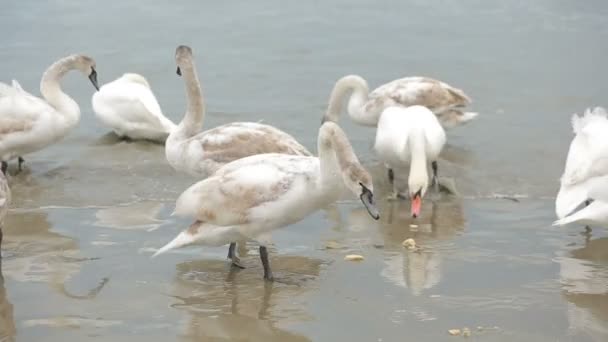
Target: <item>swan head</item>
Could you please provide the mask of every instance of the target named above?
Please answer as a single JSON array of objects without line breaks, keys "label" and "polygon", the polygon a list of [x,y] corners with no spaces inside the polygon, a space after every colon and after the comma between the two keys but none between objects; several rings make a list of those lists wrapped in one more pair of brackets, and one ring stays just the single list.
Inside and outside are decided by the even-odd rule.
[{"label": "swan head", "polygon": [[88,56],[84,55],[75,55],[74,58],[74,64],[76,68],[80,71],[86,76],[87,76],[95,88],[99,91],[99,84],[98,86],[96,67],[96,63],[94,59]]},{"label": "swan head", "polygon": [[408,180],[408,188],[409,194],[411,201],[411,212],[413,219],[420,215],[422,203],[422,199],[427,191],[429,183],[427,175],[420,172],[416,172],[416,169],[412,169],[410,172],[410,176]]},{"label": "swan head", "polygon": [[189,46],[181,45],[176,48],[176,53],[175,57],[177,66],[176,75],[181,76],[182,74],[182,69],[191,66],[192,56],[192,50]]},{"label": "swan head", "polygon": [[344,170],[344,177],[346,186],[354,195],[358,197],[367,210],[370,216],[376,220],[378,220],[380,216],[374,199],[372,178],[366,170],[359,165],[353,165]]}]

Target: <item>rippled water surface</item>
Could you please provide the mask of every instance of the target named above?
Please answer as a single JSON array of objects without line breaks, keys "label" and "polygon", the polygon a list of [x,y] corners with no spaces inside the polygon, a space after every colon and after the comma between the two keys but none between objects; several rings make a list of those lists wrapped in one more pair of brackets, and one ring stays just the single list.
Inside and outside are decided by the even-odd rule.
[{"label": "rippled water surface", "polygon": [[[318,125],[334,81],[347,73],[361,74],[374,86],[407,74],[436,77],[465,90],[474,100],[473,110],[480,112],[479,120],[450,132],[440,167],[441,175],[453,179],[461,196],[442,196],[426,202],[422,216],[415,223],[408,216],[408,203],[380,202],[382,220],[373,221],[359,203],[346,201],[275,233],[270,257],[277,281],[264,284],[256,245],[243,248],[246,270],[230,270],[225,248],[190,248],[150,260],[151,254],[190,223],[170,216],[177,196],[196,179],[176,173],[166,164],[162,145],[116,141],[95,119],[89,102],[94,88],[78,73],[68,75],[63,87],[82,106],[81,124],[61,143],[26,157],[27,170],[11,178],[14,205],[5,222],[0,285],[0,340],[13,341],[172,341],[451,341],[463,338],[448,336],[448,329],[469,327],[474,341],[608,341],[608,231],[599,227],[584,235],[582,227],[552,228],[554,199],[570,138],[569,115],[595,105],[608,106],[608,82],[603,57],[608,55],[608,3],[600,0],[580,1],[553,0],[492,2],[479,0],[449,1],[265,1],[261,2],[63,1],[8,1],[0,11],[0,27],[4,33],[0,50],[0,81],[19,80],[23,87],[36,95],[41,74],[54,59],[77,51],[95,57],[101,84],[129,71],[147,76],[166,115],[177,122],[185,111],[183,81],[175,75],[174,50],[179,43],[193,46],[208,105],[206,128],[235,120],[262,121],[281,127],[314,152]],[[377,196],[384,197],[387,187],[385,173],[370,149],[374,131],[354,125],[345,117],[341,121],[361,159],[373,174]],[[403,249],[401,241],[413,237],[422,248],[416,252]],[[363,254],[364,262],[344,262],[345,254]]]}]

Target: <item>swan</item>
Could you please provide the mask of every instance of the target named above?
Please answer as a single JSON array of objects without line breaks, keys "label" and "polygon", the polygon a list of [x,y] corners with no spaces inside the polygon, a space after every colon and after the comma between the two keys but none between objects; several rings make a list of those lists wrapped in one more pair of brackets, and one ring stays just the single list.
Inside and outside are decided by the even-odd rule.
[{"label": "swan", "polygon": [[392,106],[403,106],[422,105],[430,109],[438,118],[442,126],[447,129],[464,124],[476,118],[478,113],[466,112],[462,110],[473,101],[461,90],[438,80],[426,77],[408,77],[395,80],[378,87],[370,93],[366,80],[357,75],[349,75],[343,77],[336,82],[331,94],[328,109],[324,117],[324,121],[329,120],[337,122],[342,111],[344,98],[350,93],[347,107],[347,111],[352,120],[361,125],[375,127],[379,121],[380,115],[385,108]]},{"label": "swan", "polygon": [[[2,243],[3,235],[2,230],[4,226],[4,220],[8,211],[11,200],[11,191],[4,173],[0,173],[0,247]],[[1,254],[0,257],[1,259]]]},{"label": "swan", "polygon": [[[259,251],[264,270],[264,278],[272,281],[272,273],[269,265],[266,245],[269,241],[271,231],[299,221],[308,215],[340,199],[344,192],[349,191],[358,196],[373,218],[379,220],[379,214],[374,202],[372,178],[368,172],[362,167],[345,134],[338,125],[332,122],[322,124],[318,134],[318,149],[319,157],[289,155],[272,153],[251,156],[234,161],[223,166],[210,177],[193,185],[182,193],[177,200],[174,214],[183,217],[195,217],[195,222],[170,242],[156,252],[154,256],[164,253],[172,249],[196,243],[211,246],[221,246],[238,240],[253,239],[260,243]],[[238,264],[238,259],[234,255],[233,263]]]},{"label": "swan", "polygon": [[141,75],[133,73],[125,73],[119,78],[102,86],[92,97],[92,105],[98,119],[105,125],[111,128],[118,136],[131,139],[142,139],[160,142],[164,142],[170,133],[176,126],[173,122],[164,116],[147,80]]},{"label": "swan", "polygon": [[574,114],[571,121],[575,136],[570,145],[564,172],[561,178],[561,184],[556,200],[556,212],[558,219],[552,224],[557,225],[565,225],[571,223],[590,225],[608,226],[608,135],[608,114],[604,108],[599,107],[592,109],[588,109],[581,115]]},{"label": "swan", "polygon": [[205,104],[193,59],[191,47],[181,45],[177,47],[176,52],[177,74],[183,77],[186,87],[188,104],[186,112],[182,121],[169,135],[166,142],[165,149],[166,158],[171,166],[176,170],[185,172],[193,176],[206,177],[210,175],[223,165],[234,160],[252,155],[264,153],[280,153],[305,156],[311,156],[311,153],[290,135],[272,126],[253,122],[235,122],[216,127],[206,131],[201,131],[205,114]]},{"label": "swan", "polygon": [[2,170],[5,174],[10,160],[18,157],[19,171],[24,160],[22,156],[42,149],[64,138],[77,124],[80,118],[80,108],[74,100],[62,91],[59,81],[71,70],[79,70],[89,78],[95,88],[99,90],[97,80],[96,63],[91,57],[76,54],[62,58],[48,67],[42,77],[40,84],[40,91],[45,99],[39,98],[23,90],[17,81],[13,80],[12,86],[0,82],[0,159],[2,163]]},{"label": "swan", "polygon": [[422,200],[428,188],[429,182],[428,167],[429,161],[433,171],[433,185],[438,189],[439,185],[437,175],[438,170],[437,159],[446,141],[446,134],[437,117],[427,107],[416,105],[408,107],[388,107],[381,114],[376,133],[374,148],[380,160],[387,164],[389,180],[393,187],[394,195],[398,196],[398,191],[395,185],[393,167],[399,171],[403,170],[409,166],[410,170],[408,180],[408,190],[411,201],[411,213],[414,218],[420,215]]}]

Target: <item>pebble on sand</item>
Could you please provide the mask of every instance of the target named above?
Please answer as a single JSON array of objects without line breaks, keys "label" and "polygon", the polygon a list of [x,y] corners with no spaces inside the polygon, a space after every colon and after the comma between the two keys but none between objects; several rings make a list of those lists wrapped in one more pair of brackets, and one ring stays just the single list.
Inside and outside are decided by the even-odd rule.
[{"label": "pebble on sand", "polygon": [[349,254],[344,257],[344,260],[349,261],[360,261],[364,260],[364,257],[361,255],[353,254]]}]

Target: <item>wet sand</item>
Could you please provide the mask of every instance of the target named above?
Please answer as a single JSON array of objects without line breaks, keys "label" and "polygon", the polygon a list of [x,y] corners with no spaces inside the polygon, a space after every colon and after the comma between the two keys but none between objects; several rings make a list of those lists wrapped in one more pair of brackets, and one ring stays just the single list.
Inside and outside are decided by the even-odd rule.
[{"label": "wet sand", "polygon": [[[460,196],[430,196],[423,204],[423,215],[414,222],[409,216],[409,202],[386,202],[387,178],[372,152],[373,130],[356,126],[345,117],[340,121],[362,161],[372,172],[382,220],[374,222],[358,202],[344,201],[274,234],[270,255],[276,282],[265,284],[255,244],[246,245],[242,260],[247,269],[231,270],[224,248],[187,248],[151,260],[150,255],[191,222],[170,217],[176,197],[196,179],[174,172],[165,161],[162,145],[119,141],[95,120],[90,103],[93,88],[80,74],[68,75],[63,87],[82,107],[81,125],[58,145],[26,157],[26,171],[11,178],[13,205],[5,223],[0,284],[0,341],[175,341],[455,341],[463,338],[448,335],[448,329],[469,327],[474,341],[605,341],[608,337],[608,230],[598,227],[585,236],[583,227],[553,228],[555,195],[571,135],[570,115],[596,105],[608,106],[605,68],[598,56],[608,56],[605,2],[545,1],[496,4],[475,0],[452,3],[441,1],[369,2],[354,0],[325,3],[288,2],[198,4],[195,0],[172,4],[138,1],[95,5],[73,0],[48,3],[27,0],[9,3],[0,13],[0,26],[7,34],[0,49],[0,81],[18,79],[25,89],[36,95],[41,72],[58,57],[79,51],[96,57],[100,83],[108,82],[125,72],[139,72],[147,77],[166,115],[178,123],[186,106],[182,80],[176,76],[173,55],[177,44],[193,46],[208,106],[205,127],[238,120],[268,122],[290,133],[312,151],[316,151],[316,133],[333,81],[348,73],[364,75],[372,87],[401,76],[424,75],[438,78],[463,89],[475,100],[471,110],[481,112],[476,122],[448,132],[448,144],[439,163],[441,176],[454,180]],[[413,237],[422,249],[409,252],[400,243]],[[361,262],[344,261],[347,253],[365,256]]]}]

